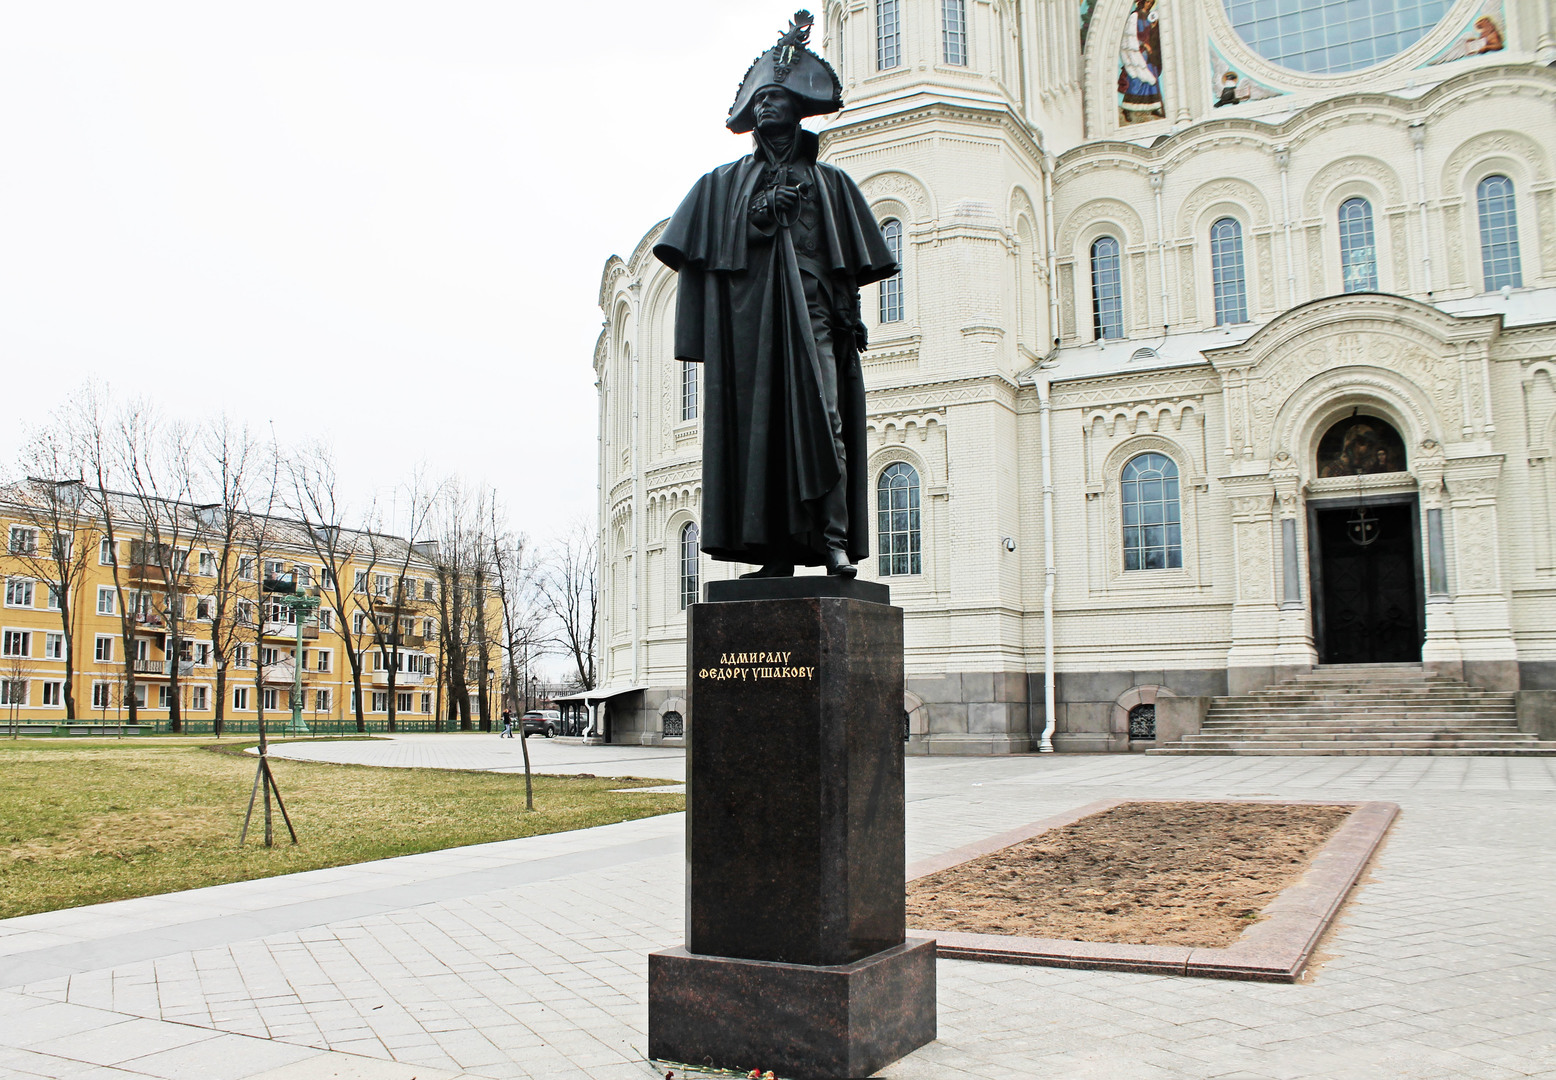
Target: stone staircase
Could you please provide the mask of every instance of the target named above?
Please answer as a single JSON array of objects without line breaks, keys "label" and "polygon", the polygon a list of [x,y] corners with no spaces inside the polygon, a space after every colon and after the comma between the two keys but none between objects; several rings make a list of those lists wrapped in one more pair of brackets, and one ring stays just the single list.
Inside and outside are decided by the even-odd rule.
[{"label": "stone staircase", "polygon": [[1451,677],[1426,673],[1420,664],[1367,664],[1363,665],[1322,665],[1289,681],[1245,695],[1214,698],[1200,732],[1146,751],[1157,754],[1339,755],[1556,755],[1556,742],[1543,742],[1517,729],[1514,694],[1487,691]]}]

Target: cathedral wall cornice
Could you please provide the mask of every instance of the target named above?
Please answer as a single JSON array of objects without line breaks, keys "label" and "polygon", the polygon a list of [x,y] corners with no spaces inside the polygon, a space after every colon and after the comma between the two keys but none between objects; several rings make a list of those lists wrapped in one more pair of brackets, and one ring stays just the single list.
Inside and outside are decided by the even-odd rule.
[{"label": "cathedral wall cornice", "polygon": [[878,418],[905,412],[919,413],[952,405],[993,402],[1012,407],[1020,387],[1015,381],[999,372],[971,377],[904,384],[870,390],[867,395],[867,416]]},{"label": "cathedral wall cornice", "polygon": [[1556,69],[1524,65],[1485,67],[1446,80],[1417,98],[1405,98],[1389,93],[1348,92],[1313,104],[1278,123],[1231,117],[1202,120],[1183,131],[1161,137],[1147,147],[1120,140],[1099,140],[1071,149],[1058,157],[1055,168],[1056,183],[1098,167],[1142,172],[1157,167],[1171,167],[1205,149],[1243,146],[1269,152],[1279,145],[1296,147],[1332,130],[1364,121],[1399,126],[1486,98],[1529,95],[1556,104]]},{"label": "cathedral wall cornice", "polygon": [[939,131],[944,123],[962,123],[998,128],[1038,166],[1045,154],[1039,137],[1007,107],[982,108],[932,101],[880,116],[852,121],[841,121],[819,134],[821,151],[824,158],[840,138],[856,139],[921,124],[935,125]]},{"label": "cathedral wall cornice", "polygon": [[1080,407],[1125,404],[1216,393],[1221,390],[1220,380],[1208,362],[1200,361],[1182,367],[1120,373],[1102,376],[1086,376],[1065,380],[1053,379],[1053,398],[1055,407]]}]

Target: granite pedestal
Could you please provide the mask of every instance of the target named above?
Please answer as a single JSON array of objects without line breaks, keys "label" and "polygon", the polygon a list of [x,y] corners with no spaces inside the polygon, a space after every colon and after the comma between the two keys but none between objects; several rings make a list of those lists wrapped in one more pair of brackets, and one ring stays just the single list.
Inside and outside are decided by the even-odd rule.
[{"label": "granite pedestal", "polygon": [[650,955],[649,1056],[741,1071],[756,1067],[807,1080],[862,1077],[935,1038],[934,943],[905,939],[902,614],[879,584],[820,577],[723,582],[689,612],[687,840],[687,946]]}]

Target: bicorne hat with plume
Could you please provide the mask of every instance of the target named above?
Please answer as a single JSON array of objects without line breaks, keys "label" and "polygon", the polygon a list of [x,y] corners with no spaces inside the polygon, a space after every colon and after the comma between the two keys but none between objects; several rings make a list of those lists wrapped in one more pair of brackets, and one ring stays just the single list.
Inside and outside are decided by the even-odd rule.
[{"label": "bicorne hat with plume", "polygon": [[809,11],[800,10],[793,16],[789,29],[780,36],[777,44],[756,59],[746,74],[732,106],[726,125],[733,133],[745,133],[754,129],[753,102],[757,93],[765,87],[778,86],[792,93],[799,103],[801,117],[831,113],[842,109],[840,80],[831,66],[807,48],[813,17]]}]

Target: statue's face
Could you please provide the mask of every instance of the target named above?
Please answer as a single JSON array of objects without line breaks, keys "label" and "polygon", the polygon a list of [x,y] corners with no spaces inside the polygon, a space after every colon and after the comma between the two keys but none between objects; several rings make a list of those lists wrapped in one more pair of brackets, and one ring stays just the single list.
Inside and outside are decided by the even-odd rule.
[{"label": "statue's face", "polygon": [[790,92],[780,87],[773,86],[764,88],[757,93],[753,101],[753,116],[757,129],[765,133],[781,133],[796,126],[799,120],[797,103]]}]

